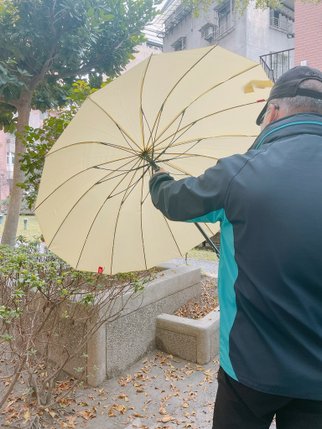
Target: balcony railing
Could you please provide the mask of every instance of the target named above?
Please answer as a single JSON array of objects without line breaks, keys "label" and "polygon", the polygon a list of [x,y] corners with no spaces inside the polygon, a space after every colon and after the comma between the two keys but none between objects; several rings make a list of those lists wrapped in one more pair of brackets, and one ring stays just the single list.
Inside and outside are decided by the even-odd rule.
[{"label": "balcony railing", "polygon": [[260,56],[260,62],[269,78],[274,82],[284,73],[288,70],[294,66],[294,48],[291,49],[274,52],[264,55]]},{"label": "balcony railing", "polygon": [[171,14],[164,22],[164,27],[165,34],[169,32],[183,20],[186,16],[190,14],[193,8],[191,4],[187,4],[183,3],[179,4],[176,8]]}]

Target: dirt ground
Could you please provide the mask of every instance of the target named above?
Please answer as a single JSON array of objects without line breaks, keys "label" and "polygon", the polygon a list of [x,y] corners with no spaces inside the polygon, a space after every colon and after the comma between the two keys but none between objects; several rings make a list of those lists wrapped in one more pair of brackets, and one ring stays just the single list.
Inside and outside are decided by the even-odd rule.
[{"label": "dirt ground", "polygon": [[202,292],[199,298],[189,300],[186,304],[179,308],[175,313],[178,316],[185,317],[193,319],[199,319],[204,317],[210,312],[214,310],[218,307],[217,279],[216,278],[203,275],[202,278]]}]

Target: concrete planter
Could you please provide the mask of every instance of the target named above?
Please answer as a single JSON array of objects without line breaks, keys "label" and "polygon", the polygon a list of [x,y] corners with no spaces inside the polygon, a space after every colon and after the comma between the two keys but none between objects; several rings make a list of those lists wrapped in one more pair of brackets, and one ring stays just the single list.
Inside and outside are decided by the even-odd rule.
[{"label": "concrete planter", "polygon": [[201,319],[197,320],[166,314],[162,314],[157,317],[156,342],[158,348],[166,352],[180,357],[186,360],[203,365],[208,363],[218,355],[219,351],[219,307]]},{"label": "concrete planter", "polygon": [[[199,296],[201,292],[201,276],[200,269],[187,266],[171,268],[167,265],[162,268],[167,268],[159,276],[146,286],[143,291],[130,297],[126,295],[116,301],[111,311],[111,306],[101,309],[97,316],[99,320],[104,319],[104,311],[108,314],[118,314],[117,318],[111,322],[105,323],[91,336],[84,351],[65,366],[65,371],[76,377],[78,376],[77,368],[86,368],[86,381],[93,386],[97,386],[106,379],[117,376],[151,350],[156,347],[155,339],[156,335],[156,318],[163,313],[173,313],[190,299]],[[51,356],[54,361],[59,363],[76,342],[78,335],[84,335],[84,330],[91,328],[87,326],[69,326],[67,319],[62,321],[63,324],[58,334],[55,349],[51,351]],[[80,305],[71,303],[69,305]]]}]

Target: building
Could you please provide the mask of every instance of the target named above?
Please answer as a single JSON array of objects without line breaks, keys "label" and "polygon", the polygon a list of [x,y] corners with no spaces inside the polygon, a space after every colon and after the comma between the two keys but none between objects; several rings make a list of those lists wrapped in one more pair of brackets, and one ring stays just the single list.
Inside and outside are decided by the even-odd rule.
[{"label": "building", "polygon": [[[15,155],[15,136],[11,134],[0,131],[0,201],[5,199],[9,196],[12,185],[14,165]],[[31,111],[29,123],[32,127],[36,128],[41,126],[46,115],[38,111]]]},{"label": "building", "polygon": [[321,53],[322,49],[322,3],[310,3],[299,1],[297,0],[295,10],[295,36],[296,34],[295,43],[295,65],[307,65],[322,70],[322,57]]},{"label": "building", "polygon": [[268,8],[264,10],[255,8],[254,2],[250,2],[246,10],[242,13],[235,8],[234,0],[228,0],[212,1],[210,5],[200,10],[198,17],[193,13],[192,6],[180,0],[167,0],[162,9],[163,37],[163,48],[165,52],[202,47],[217,44],[229,50],[253,60],[262,62],[269,76],[274,80],[282,73],[294,65],[294,0],[284,0],[279,9]]},{"label": "building", "polygon": [[162,39],[159,35],[158,28],[152,24],[149,26],[147,26],[144,32],[146,37],[146,41],[142,44],[136,47],[136,52],[133,59],[129,62],[125,69],[127,71],[145,59],[152,55],[162,53],[163,49],[163,44]]},{"label": "building", "polygon": [[1,131],[0,132],[0,201],[5,199],[8,197],[10,190],[10,179],[12,176],[11,170],[13,170],[13,163],[14,159],[11,155],[15,152],[12,148],[12,136]]}]

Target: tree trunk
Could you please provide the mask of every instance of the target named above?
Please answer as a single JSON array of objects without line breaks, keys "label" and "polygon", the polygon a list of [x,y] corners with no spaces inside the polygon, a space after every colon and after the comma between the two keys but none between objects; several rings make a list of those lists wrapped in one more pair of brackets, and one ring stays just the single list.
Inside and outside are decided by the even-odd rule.
[{"label": "tree trunk", "polygon": [[25,152],[25,147],[22,142],[22,138],[25,131],[25,127],[28,126],[31,108],[31,94],[25,93],[20,97],[20,102],[17,106],[18,117],[17,120],[17,129],[15,145],[15,157],[13,179],[12,189],[10,194],[9,205],[1,241],[1,244],[5,244],[14,247],[16,241],[16,237],[18,226],[19,217],[23,193],[23,190],[16,184],[24,182],[24,174],[20,167],[20,160],[21,154]]}]

